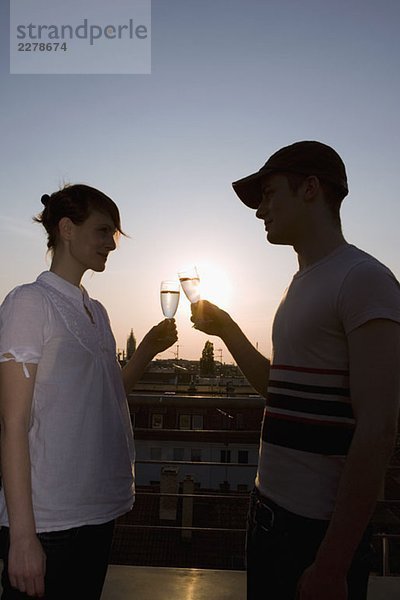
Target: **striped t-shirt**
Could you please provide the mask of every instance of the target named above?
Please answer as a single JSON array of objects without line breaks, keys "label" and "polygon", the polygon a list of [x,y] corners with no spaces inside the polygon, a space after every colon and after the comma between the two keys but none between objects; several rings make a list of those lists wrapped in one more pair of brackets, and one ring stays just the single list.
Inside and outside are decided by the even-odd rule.
[{"label": "striped t-shirt", "polygon": [[256,484],[262,494],[288,510],[312,518],[329,519],[333,510],[339,480],[347,453],[351,443],[355,425],[349,386],[349,366],[347,336],[351,331],[372,319],[383,318],[400,322],[400,286],[393,274],[377,260],[352,245],[345,244],[323,259],[296,274],[284,295],[275,317],[272,336],[273,346],[269,384],[261,437],[259,463]]}]

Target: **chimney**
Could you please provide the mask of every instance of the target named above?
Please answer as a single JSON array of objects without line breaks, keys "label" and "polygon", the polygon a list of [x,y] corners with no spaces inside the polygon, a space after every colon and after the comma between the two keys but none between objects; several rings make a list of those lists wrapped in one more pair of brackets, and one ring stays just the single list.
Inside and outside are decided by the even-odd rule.
[{"label": "chimney", "polygon": [[[192,527],[193,523],[193,497],[185,498],[184,496],[182,506],[182,527]],[[193,495],[194,491],[194,480],[191,475],[187,475],[183,483],[183,494],[189,494]],[[192,540],[192,530],[188,530],[182,529],[182,539],[188,541]]]},{"label": "chimney", "polygon": [[[169,494],[177,494],[178,490],[178,468],[171,466],[164,466],[161,470],[161,474],[160,491],[162,495],[164,493]],[[176,520],[177,512],[177,496],[161,496],[160,501],[159,518],[162,520]]]}]

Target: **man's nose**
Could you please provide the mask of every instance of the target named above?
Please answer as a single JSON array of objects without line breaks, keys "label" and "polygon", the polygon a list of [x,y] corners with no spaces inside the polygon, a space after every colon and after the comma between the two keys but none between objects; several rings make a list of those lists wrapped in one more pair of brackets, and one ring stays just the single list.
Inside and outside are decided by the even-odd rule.
[{"label": "man's nose", "polygon": [[263,220],[267,212],[267,202],[264,200],[262,200],[256,212],[256,217]]}]

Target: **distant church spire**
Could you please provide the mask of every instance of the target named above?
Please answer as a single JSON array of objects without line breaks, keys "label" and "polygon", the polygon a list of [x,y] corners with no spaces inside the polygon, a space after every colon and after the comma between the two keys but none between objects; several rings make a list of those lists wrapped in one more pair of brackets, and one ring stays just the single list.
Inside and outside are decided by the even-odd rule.
[{"label": "distant church spire", "polygon": [[129,360],[132,356],[134,353],[136,349],[136,341],[135,337],[133,333],[133,329],[132,328],[130,334],[127,339],[126,350],[126,359]]}]

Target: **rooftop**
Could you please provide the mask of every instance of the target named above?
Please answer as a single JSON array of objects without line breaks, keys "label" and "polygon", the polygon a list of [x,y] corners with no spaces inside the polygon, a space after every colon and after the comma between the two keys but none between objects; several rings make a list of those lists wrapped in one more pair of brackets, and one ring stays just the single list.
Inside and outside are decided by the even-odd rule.
[{"label": "rooftop", "polygon": [[[221,600],[246,600],[246,584],[245,573],[241,571],[148,567],[122,566],[111,565],[109,569],[107,578],[103,593],[102,600],[126,600],[130,598],[140,598],[140,600],[168,600],[172,598],[176,600]],[[370,577],[368,600],[397,600],[400,596],[400,578],[394,577]]]},{"label": "rooftop", "polygon": [[[176,600],[207,600],[211,597],[215,600],[246,600],[246,584],[245,573],[242,571],[149,567],[110,565],[102,595],[102,600],[127,600],[131,598],[140,598],[140,600],[168,600],[172,598]],[[384,577],[372,576],[369,583],[368,600],[398,600],[400,593],[400,577]]]}]

